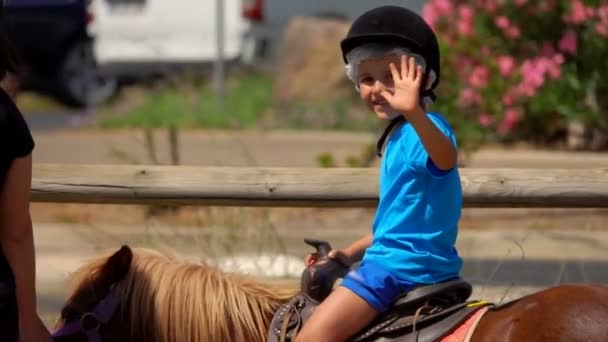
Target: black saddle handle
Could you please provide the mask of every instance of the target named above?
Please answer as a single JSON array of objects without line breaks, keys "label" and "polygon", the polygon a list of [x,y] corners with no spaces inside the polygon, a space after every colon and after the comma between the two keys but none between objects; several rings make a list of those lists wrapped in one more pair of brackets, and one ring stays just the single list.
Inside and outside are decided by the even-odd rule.
[{"label": "black saddle handle", "polygon": [[329,242],[322,240],[307,238],[305,238],[304,241],[307,244],[315,248],[316,249],[317,259],[323,259],[328,257],[329,253],[332,249],[332,248]]},{"label": "black saddle handle", "polygon": [[305,238],[304,242],[316,249],[317,257],[315,263],[309,266],[303,271],[301,279],[301,288],[302,292],[307,294],[310,298],[318,302],[322,302],[331,292],[337,280],[345,276],[349,269],[348,267],[338,260],[330,259],[329,254],[332,248],[328,242],[321,240]]}]

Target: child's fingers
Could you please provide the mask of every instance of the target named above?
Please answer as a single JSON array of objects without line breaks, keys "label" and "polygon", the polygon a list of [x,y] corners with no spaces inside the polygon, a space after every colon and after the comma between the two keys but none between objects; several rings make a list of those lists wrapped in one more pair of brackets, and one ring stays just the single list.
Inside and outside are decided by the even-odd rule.
[{"label": "child's fingers", "polygon": [[315,262],[317,257],[316,253],[310,253],[305,256],[305,260],[304,261],[306,266],[310,266],[311,265]]},{"label": "child's fingers", "polygon": [[402,78],[399,76],[399,72],[396,67],[393,63],[390,63],[389,66],[393,80],[393,82],[396,82]]},{"label": "child's fingers", "polygon": [[418,85],[421,83],[423,72],[423,70],[421,66],[417,66],[416,68],[416,72],[414,80],[414,82],[417,86]]},{"label": "child's fingers", "polygon": [[406,58],[407,58],[406,55],[402,55],[401,58],[401,79],[406,79],[408,74],[408,68]]},{"label": "child's fingers", "polygon": [[386,90],[385,90],[380,93],[380,94],[387,102],[392,103],[392,102],[394,95],[388,91]]},{"label": "child's fingers", "polygon": [[417,71],[415,59],[414,57],[409,57],[408,64],[408,79],[413,80],[415,79],[416,71]]},{"label": "child's fingers", "polygon": [[349,266],[351,262],[347,255],[342,251],[340,250],[331,250],[329,254],[330,258],[336,260],[345,265]]}]

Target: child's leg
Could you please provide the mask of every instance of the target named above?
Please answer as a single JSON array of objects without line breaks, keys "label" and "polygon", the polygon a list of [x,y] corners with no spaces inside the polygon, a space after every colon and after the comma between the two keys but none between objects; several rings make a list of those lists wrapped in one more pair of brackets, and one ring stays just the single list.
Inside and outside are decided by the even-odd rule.
[{"label": "child's leg", "polygon": [[374,319],[379,313],[363,299],[345,287],[339,286],[315,309],[314,313],[306,323],[301,331],[296,338],[296,342],[321,342],[325,341],[338,342],[344,341],[354,335]]},{"label": "child's leg", "polygon": [[337,287],[319,306],[304,326],[300,335],[296,338],[296,342],[311,341],[344,341],[353,336],[367,325],[380,313],[387,311],[390,307],[396,296],[402,292],[402,284],[397,280],[379,264],[363,260],[358,269],[350,272],[343,280],[341,286]]}]

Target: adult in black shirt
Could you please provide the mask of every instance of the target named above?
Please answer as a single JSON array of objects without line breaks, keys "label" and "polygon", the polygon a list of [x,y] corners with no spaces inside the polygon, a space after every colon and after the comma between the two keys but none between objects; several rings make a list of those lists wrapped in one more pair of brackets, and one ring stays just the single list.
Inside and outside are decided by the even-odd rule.
[{"label": "adult in black shirt", "polygon": [[0,87],[0,258],[0,341],[50,342],[50,335],[37,313],[35,281],[35,258],[32,225],[29,209],[32,163],[31,153],[34,147],[34,142],[24,119],[12,99],[2,87],[7,88],[8,75],[15,77],[16,68],[3,31],[1,14],[0,17]]}]

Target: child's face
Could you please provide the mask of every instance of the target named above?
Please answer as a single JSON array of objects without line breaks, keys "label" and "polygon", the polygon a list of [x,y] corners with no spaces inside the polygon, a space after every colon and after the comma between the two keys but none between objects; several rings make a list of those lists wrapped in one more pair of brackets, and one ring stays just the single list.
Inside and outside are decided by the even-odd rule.
[{"label": "child's face", "polygon": [[381,119],[388,120],[392,119],[399,115],[390,106],[381,94],[384,90],[392,94],[394,93],[394,84],[389,64],[393,63],[400,72],[400,61],[399,56],[393,54],[383,57],[375,58],[363,60],[358,66],[358,75],[357,82],[359,86],[360,97],[369,108]]}]

